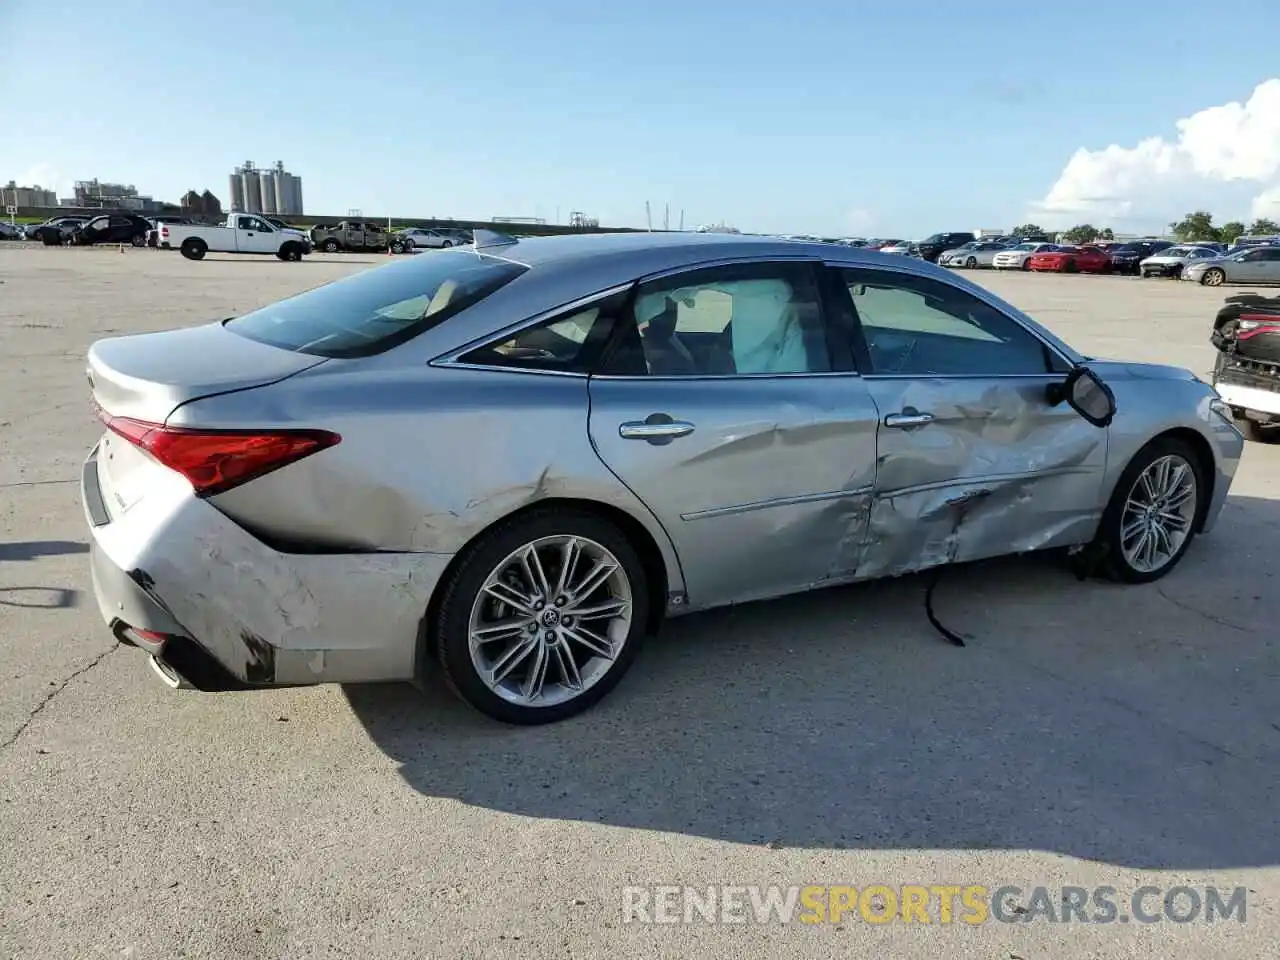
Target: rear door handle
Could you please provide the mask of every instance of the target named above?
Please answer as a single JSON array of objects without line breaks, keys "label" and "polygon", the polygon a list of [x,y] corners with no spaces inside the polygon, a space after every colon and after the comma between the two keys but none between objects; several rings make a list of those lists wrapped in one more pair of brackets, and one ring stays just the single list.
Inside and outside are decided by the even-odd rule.
[{"label": "rear door handle", "polygon": [[654,414],[642,421],[633,421],[623,422],[619,427],[619,434],[622,438],[644,440],[654,443],[662,443],[694,433],[695,425],[686,421],[675,420],[664,414]]},{"label": "rear door handle", "polygon": [[908,408],[900,412],[887,415],[884,420],[885,427],[894,428],[907,428],[926,425],[935,420],[932,414],[917,411],[913,408]]}]

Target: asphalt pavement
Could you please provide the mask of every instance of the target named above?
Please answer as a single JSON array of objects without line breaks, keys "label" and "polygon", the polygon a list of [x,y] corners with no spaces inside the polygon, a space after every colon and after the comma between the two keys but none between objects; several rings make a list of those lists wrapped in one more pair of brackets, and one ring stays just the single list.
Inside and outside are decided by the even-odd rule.
[{"label": "asphalt pavement", "polygon": [[[1274,584],[1280,518],[1280,446],[1250,443],[1218,529],[1196,542],[1176,573],[1146,588],[1077,580],[1053,558],[1001,560],[949,571],[935,592],[937,616],[969,642],[952,648],[927,623],[922,577],[872,583],[682,618],[649,642],[624,683],[596,709],[565,723],[530,730],[501,727],[456,703],[442,687],[362,686],[212,695],[169,691],[134,650],[114,646],[93,603],[77,469],[100,430],[90,413],[83,355],[93,339],[222,318],[387,260],[380,256],[187,260],[157,251],[0,248],[0,855],[0,956],[8,958],[153,958],[856,957],[876,958],[1261,957],[1274,955],[1280,887],[1280,718]],[[981,274],[977,277],[1085,352],[1210,369],[1210,319],[1225,293],[1162,280]],[[1016,886],[1003,922],[868,923],[860,906],[841,923],[649,923],[623,912],[627,888],[722,886]],[[1054,923],[1033,891],[1043,885],[1061,915],[1061,887],[1115,887],[1122,905],[1144,885],[1165,889],[1247,891],[1245,921]]]}]

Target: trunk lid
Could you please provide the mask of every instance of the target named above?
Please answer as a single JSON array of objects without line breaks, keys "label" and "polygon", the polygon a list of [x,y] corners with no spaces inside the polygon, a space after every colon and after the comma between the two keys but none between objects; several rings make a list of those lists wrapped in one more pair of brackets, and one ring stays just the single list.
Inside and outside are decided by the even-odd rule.
[{"label": "trunk lid", "polygon": [[[161,424],[182,404],[203,397],[269,385],[326,362],[327,358],[284,350],[241,337],[216,322],[192,328],[100,340],[93,344],[88,355],[88,374],[95,403],[108,415]],[[125,439],[108,430],[99,444],[97,463],[99,486],[111,517],[127,511],[157,487],[158,474],[169,473],[169,469]]]},{"label": "trunk lid", "polygon": [[277,348],[237,335],[217,322],[196,327],[100,340],[93,344],[88,353],[88,374],[95,402],[109,414],[162,424],[178,406],[198,398],[269,385],[326,362],[326,358]]}]

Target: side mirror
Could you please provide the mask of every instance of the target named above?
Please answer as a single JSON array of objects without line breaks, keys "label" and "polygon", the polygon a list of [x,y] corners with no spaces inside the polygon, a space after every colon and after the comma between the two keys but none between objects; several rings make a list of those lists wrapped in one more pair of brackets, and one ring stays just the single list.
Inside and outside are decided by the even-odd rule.
[{"label": "side mirror", "polygon": [[1116,401],[1112,391],[1090,368],[1078,366],[1071,371],[1064,382],[1051,388],[1049,398],[1050,402],[1055,404],[1063,400],[1084,419],[1095,426],[1102,428],[1110,425],[1116,412]]}]

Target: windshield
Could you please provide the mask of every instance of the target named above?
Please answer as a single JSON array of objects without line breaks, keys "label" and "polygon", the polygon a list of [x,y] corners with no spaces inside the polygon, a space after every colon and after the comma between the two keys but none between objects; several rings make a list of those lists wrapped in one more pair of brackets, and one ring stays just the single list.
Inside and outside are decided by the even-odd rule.
[{"label": "windshield", "polygon": [[1154,255],[1160,256],[1177,257],[1183,257],[1191,255],[1197,248],[1189,247],[1182,247],[1176,246],[1157,251]]},{"label": "windshield", "polygon": [[529,269],[522,265],[477,255],[474,251],[445,251],[353,275],[226,322],[226,328],[245,337],[283,349],[330,358],[365,357],[387,350],[450,318],[494,292]]},{"label": "windshield", "polygon": [[1042,245],[1034,243],[1022,243],[1017,245],[1014,249],[1020,251],[1035,251]]}]

